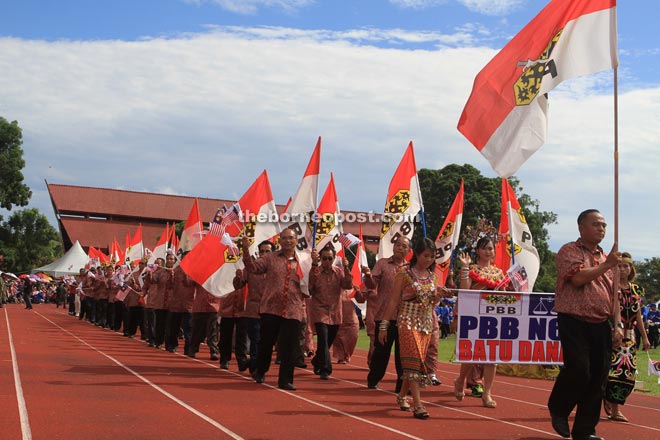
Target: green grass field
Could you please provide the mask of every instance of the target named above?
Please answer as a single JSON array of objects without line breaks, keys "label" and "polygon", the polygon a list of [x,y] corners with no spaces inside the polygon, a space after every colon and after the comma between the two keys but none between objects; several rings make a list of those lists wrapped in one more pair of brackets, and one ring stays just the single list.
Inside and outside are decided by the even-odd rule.
[{"label": "green grass field", "polygon": [[[638,354],[638,374],[637,381],[644,383],[640,390],[636,391],[647,393],[654,395],[660,395],[660,384],[658,384],[658,376],[648,376],[647,369],[648,358],[646,352],[640,351]],[[438,357],[441,362],[451,362],[454,354],[456,339],[455,333],[446,338],[439,341],[439,352]],[[369,339],[365,330],[360,330],[357,346],[362,349],[368,350],[369,346]],[[650,350],[650,355],[653,360],[660,360],[660,348]]]}]

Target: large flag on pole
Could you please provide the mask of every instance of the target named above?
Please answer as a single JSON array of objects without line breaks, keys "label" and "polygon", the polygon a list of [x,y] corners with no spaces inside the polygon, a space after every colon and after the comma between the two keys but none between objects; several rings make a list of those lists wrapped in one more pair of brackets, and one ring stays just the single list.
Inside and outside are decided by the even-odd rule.
[{"label": "large flag on pole", "polygon": [[293,227],[297,235],[298,243],[296,250],[296,254],[299,265],[299,275],[301,279],[301,288],[303,292],[308,292],[309,272],[311,268],[311,251],[313,247],[314,223],[314,217],[318,201],[318,185],[320,170],[321,137],[319,137],[301,182],[281,220],[281,228]]},{"label": "large flag on pole", "polygon": [[618,66],[615,0],[552,0],[541,12],[510,41],[476,76],[472,91],[458,123],[458,129],[482,154],[501,177],[510,177],[537,150],[545,143],[547,131],[548,92],[564,80],[613,68]]},{"label": "large flag on pole", "polygon": [[453,254],[458,244],[462,220],[464,199],[464,182],[462,179],[459,190],[452,204],[442,227],[435,241],[436,249],[436,272],[441,286],[445,285],[447,277],[449,273]]},{"label": "large flag on pole", "polygon": [[163,233],[160,237],[153,250],[148,261],[149,264],[153,264],[158,257],[164,259],[166,258],[169,240],[170,234],[169,222],[168,222]]},{"label": "large flag on pole", "polygon": [[125,257],[125,263],[129,264],[134,261],[138,261],[139,262],[143,255],[144,251],[143,241],[142,236],[142,225],[140,224],[136,232],[130,241],[130,243],[126,250]]},{"label": "large flag on pole", "polygon": [[[191,250],[181,263],[183,270],[208,291],[217,296],[224,296],[235,290],[232,281],[236,270],[244,267],[239,249],[231,240],[229,233],[225,232],[222,237],[212,234],[207,234],[200,243]],[[234,231],[237,236],[247,236],[250,242],[249,250],[251,254],[256,254],[258,250],[258,244],[278,234],[279,230],[278,222],[272,220],[277,211],[267,173],[265,169],[239,201],[237,205],[241,207],[242,212],[239,221],[233,223],[225,231]]]},{"label": "large flag on pole", "polygon": [[500,239],[497,244],[495,265],[506,273],[514,263],[523,268],[527,276],[528,290],[532,291],[540,266],[540,258],[537,250],[534,245],[531,232],[516,196],[507,179],[502,179],[502,204],[500,224],[498,235]]},{"label": "large flag on pole", "polygon": [[339,239],[342,234],[342,226],[340,221],[340,210],[335,186],[333,173],[331,173],[330,180],[323,196],[317,210],[319,218],[317,222],[316,235],[316,246],[319,250],[325,247],[329,243],[331,243],[338,255],[343,249]]},{"label": "large flag on pole", "polygon": [[191,250],[201,241],[202,237],[203,224],[199,210],[198,200],[196,197],[190,211],[183,229],[177,252],[179,256]]},{"label": "large flag on pole", "polygon": [[377,259],[392,257],[395,240],[400,236],[412,238],[414,230],[414,218],[420,211],[422,204],[422,199],[419,190],[417,171],[414,154],[413,144],[411,140],[400,163],[394,174],[389,187],[381,226],[380,241],[377,255]]}]

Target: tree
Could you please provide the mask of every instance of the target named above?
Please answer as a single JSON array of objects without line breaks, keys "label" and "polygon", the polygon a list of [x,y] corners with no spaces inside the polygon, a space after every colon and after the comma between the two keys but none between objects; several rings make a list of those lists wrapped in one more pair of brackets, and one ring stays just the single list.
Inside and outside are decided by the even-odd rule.
[{"label": "tree", "polygon": [[[428,237],[435,239],[459,189],[461,179],[464,179],[465,193],[462,227],[476,225],[480,217],[489,220],[498,228],[501,210],[501,178],[485,178],[476,168],[468,164],[462,165],[451,164],[439,170],[420,169],[418,173],[421,191],[425,207],[425,215]],[[549,250],[547,225],[555,223],[557,218],[555,213],[540,210],[539,201],[524,193],[517,178],[510,178],[509,181],[517,196],[533,237],[541,262],[541,268],[535,286],[536,291],[554,292],[556,270],[554,263],[554,254]],[[416,230],[416,235],[421,234],[419,226]],[[461,248],[466,243],[458,243]]]},{"label": "tree", "polygon": [[28,186],[23,183],[24,177],[21,170],[25,167],[25,161],[23,160],[22,139],[22,132],[16,121],[10,123],[5,119],[0,116],[0,207],[11,210],[14,205],[19,206],[25,206],[27,205],[32,193]]},{"label": "tree", "polygon": [[58,233],[48,221],[46,217],[40,213],[37,208],[16,211],[0,228],[0,254],[4,255],[6,269],[13,272],[26,272],[34,268],[50,263],[62,255],[62,247]]},{"label": "tree", "polygon": [[646,302],[654,301],[653,302],[660,300],[660,258],[655,257],[651,259],[646,259],[642,262],[636,262],[635,264],[637,275],[635,282],[644,288],[646,292]]}]

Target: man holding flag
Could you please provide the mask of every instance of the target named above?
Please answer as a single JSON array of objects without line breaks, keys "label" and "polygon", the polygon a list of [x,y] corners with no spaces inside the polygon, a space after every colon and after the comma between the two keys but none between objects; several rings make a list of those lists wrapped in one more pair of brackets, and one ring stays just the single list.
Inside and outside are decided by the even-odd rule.
[{"label": "man holding flag", "polygon": [[[612,299],[616,294],[613,269],[622,261],[616,242],[608,256],[599,245],[605,236],[606,226],[604,217],[595,209],[588,209],[578,216],[579,239],[563,246],[556,255],[557,277],[554,310],[557,314],[558,331],[562,347],[564,365],[557,378],[548,402],[552,426],[559,435],[581,440],[598,440],[594,433],[600,418],[600,410],[605,382],[610,368],[612,340],[613,335],[610,321],[614,326],[615,347],[619,345],[623,337],[618,302]],[[572,430],[569,429],[568,417],[576,406],[577,410]]]},{"label": "man holding flag", "polygon": [[[272,350],[275,343],[279,343],[279,355],[281,362],[278,378],[278,388],[292,392],[297,388],[293,385],[294,373],[294,354],[298,340],[300,324],[304,317],[305,311],[304,300],[306,296],[301,289],[301,278],[299,270],[299,263],[296,257],[297,236],[293,229],[286,228],[280,234],[280,250],[271,253],[257,260],[249,258],[244,259],[245,268],[249,273],[260,274],[266,274],[265,288],[260,302],[261,328],[261,343],[257,361],[257,366],[253,376],[257,383],[264,383],[265,373],[269,370],[272,356]],[[242,240],[243,255],[249,255],[250,240],[245,235]]]}]

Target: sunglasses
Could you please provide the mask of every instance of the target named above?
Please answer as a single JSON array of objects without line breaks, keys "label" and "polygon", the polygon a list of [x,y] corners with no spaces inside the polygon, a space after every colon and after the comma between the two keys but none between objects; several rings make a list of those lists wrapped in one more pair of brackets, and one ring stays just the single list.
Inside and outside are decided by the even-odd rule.
[{"label": "sunglasses", "polygon": [[334,257],[328,256],[324,256],[320,258],[322,259],[320,260],[326,261],[330,261],[334,260]]}]

